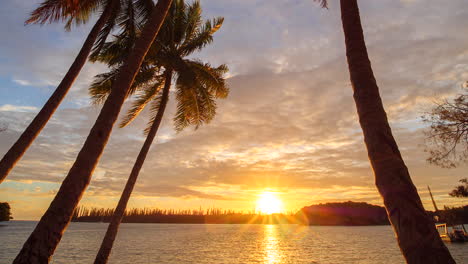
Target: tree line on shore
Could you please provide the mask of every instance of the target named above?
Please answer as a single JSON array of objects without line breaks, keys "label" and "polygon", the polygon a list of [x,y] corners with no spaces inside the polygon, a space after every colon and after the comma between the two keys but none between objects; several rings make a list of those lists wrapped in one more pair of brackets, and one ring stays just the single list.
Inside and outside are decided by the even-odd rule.
[{"label": "tree line on shore", "polygon": [[[134,208],[125,211],[122,222],[127,223],[180,223],[203,224],[289,224],[298,223],[293,213],[285,214],[280,214],[266,215],[252,211],[248,212],[231,210],[225,210],[216,208],[212,208],[205,210],[184,210],[148,208]],[[114,213],[114,209],[108,208],[90,208],[78,207],[73,216],[72,222],[110,222]]]},{"label": "tree line on shore", "polygon": [[[177,113],[174,119],[176,131],[191,125],[197,127],[210,121],[216,113],[215,99],[227,97],[228,92],[223,75],[228,70],[224,64],[214,68],[207,63],[191,60],[186,57],[210,43],[213,35],[221,26],[222,18],[202,22],[199,2],[188,5],[182,0],[158,0],[156,4],[151,0],[94,0],[80,1],[44,0],[32,14],[26,23],[40,23],[64,21],[67,29],[86,22],[92,13],[98,13],[99,17],[86,39],[74,62],[51,97],[19,138],[0,161],[0,183],[4,180],[47,123],[66,95],[87,60],[105,62],[109,67],[109,72],[99,75],[91,88],[92,97],[103,105],[99,115],[71,168],[52,202],[14,261],[15,264],[48,263],[72,217],[98,163],[126,98],[136,96],[134,105],[123,121],[123,126],[131,122],[147,104],[151,105],[151,116],[146,133],[147,137],[136,160],[118,205],[112,216],[112,220],[94,263],[106,263],[129,198],[148,152],[158,130],[168,99],[171,86],[175,86]],[[407,263],[455,263],[427,215],[393,136],[382,101],[367,51],[357,0],[340,0],[342,26],[344,32],[346,54],[355,103],[378,190],[383,199],[388,217],[395,231],[398,243]],[[314,0],[326,8],[327,0]]]},{"label": "tree line on shore", "polygon": [[[148,208],[135,208],[125,211],[122,222],[131,223],[186,223],[209,224],[291,224],[314,225],[382,225],[389,224],[387,216],[384,207],[373,205],[366,203],[345,202],[343,203],[329,203],[307,206],[296,212],[269,214],[264,214],[254,211],[244,211],[226,210],[215,208],[192,210],[183,210]],[[77,222],[110,222],[115,209],[109,208],[94,208],[78,207],[73,216],[72,221]]]},{"label": "tree line on shore", "polygon": [[[390,225],[389,221],[384,207],[370,204],[363,202],[349,202],[323,203],[304,207],[297,212],[281,213],[268,215],[253,211],[245,211],[225,210],[217,208],[201,209],[180,209],[134,208],[125,211],[122,222],[127,223],[182,223],[205,224],[295,224],[329,226],[354,226],[377,225]],[[452,225],[468,223],[468,206],[460,207],[444,207],[444,210],[432,211],[427,211],[428,218],[432,219],[434,223],[445,223]],[[109,208],[97,208],[77,207],[73,215],[72,222],[110,222],[115,209]]]},{"label": "tree line on shore", "polygon": [[13,219],[11,211],[11,207],[10,207],[9,203],[5,202],[0,202],[0,222],[3,221],[9,221],[12,219]]}]

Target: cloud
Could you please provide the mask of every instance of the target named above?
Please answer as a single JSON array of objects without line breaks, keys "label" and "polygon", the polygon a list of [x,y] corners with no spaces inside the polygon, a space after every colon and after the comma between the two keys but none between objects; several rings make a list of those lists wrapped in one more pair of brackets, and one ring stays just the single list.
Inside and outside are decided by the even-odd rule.
[{"label": "cloud", "polygon": [[14,79],[13,80],[14,82],[20,84],[18,85],[26,86],[30,86],[31,84],[32,83],[26,80]]},{"label": "cloud", "polygon": [[37,111],[37,109],[36,107],[28,106],[21,106],[6,104],[1,106],[0,107],[0,111],[20,112],[32,112]]},{"label": "cloud", "polygon": [[[218,102],[218,114],[211,123],[195,131],[190,129],[178,134],[171,128],[175,107],[173,94],[161,128],[143,167],[133,196],[136,201],[156,200],[160,206],[198,207],[199,203],[209,204],[213,201],[230,208],[247,208],[260,190],[268,188],[277,190],[292,209],[316,202],[347,200],[365,201],[380,204],[381,200],[375,186],[353,100],[346,62],[338,7],[332,2],[329,10],[320,9],[313,1],[202,1],[206,17],[225,16],[226,21],[212,45],[196,56],[213,64],[228,63],[232,71],[228,84],[232,92],[227,99]],[[425,204],[431,205],[425,186],[430,185],[439,202],[448,205],[461,204],[459,200],[451,199],[447,194],[456,182],[466,174],[466,166],[451,170],[442,169],[428,165],[425,161],[423,125],[418,117],[430,107],[433,98],[454,96],[459,91],[461,83],[467,80],[468,36],[461,34],[467,14],[464,0],[440,3],[436,1],[362,1],[361,11],[370,57],[395,137]],[[102,65],[88,65],[68,99],[73,107],[61,107],[8,178],[8,184],[38,182],[52,184],[54,188],[41,187],[38,192],[51,199],[53,191],[63,179],[74,160],[99,112],[99,107],[88,106],[86,87],[92,76],[101,70]],[[148,116],[145,111],[131,126],[121,129],[115,128],[84,199],[87,204],[112,206],[101,197],[115,201],[122,189],[144,139],[142,132]],[[38,41],[43,52],[31,51],[23,57],[21,47],[10,46],[11,60],[16,62],[33,61],[25,66],[18,63],[8,69],[4,63],[0,65],[1,74],[10,75],[36,83],[34,78],[56,84],[69,64],[86,33],[84,29],[73,35],[66,35],[76,41],[55,53],[56,47],[41,36]],[[0,134],[0,154],[5,153],[34,116],[36,109],[21,111],[21,106],[3,105],[0,114],[0,122],[8,124],[10,129]],[[27,43],[30,37],[39,35],[38,31],[55,33],[64,41],[60,27],[46,31],[45,27],[14,33]],[[1,193],[19,198],[22,191],[8,189]],[[137,206],[147,206],[141,202]]]}]

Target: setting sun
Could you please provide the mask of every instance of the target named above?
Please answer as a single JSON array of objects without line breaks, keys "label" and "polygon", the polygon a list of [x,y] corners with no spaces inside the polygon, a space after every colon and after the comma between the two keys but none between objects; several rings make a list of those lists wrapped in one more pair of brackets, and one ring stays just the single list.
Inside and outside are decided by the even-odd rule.
[{"label": "setting sun", "polygon": [[256,203],[256,210],[261,213],[264,214],[269,214],[280,213],[282,210],[283,205],[281,200],[274,194],[276,193],[268,192],[264,192],[260,194],[258,199]]}]

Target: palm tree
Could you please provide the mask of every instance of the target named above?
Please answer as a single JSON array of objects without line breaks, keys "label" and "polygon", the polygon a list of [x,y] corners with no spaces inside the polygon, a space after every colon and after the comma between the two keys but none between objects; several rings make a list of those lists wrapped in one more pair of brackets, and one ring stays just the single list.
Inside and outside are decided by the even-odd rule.
[{"label": "palm tree", "polygon": [[155,38],[171,4],[172,0],[159,0],[155,6],[133,48],[127,57],[114,82],[109,96],[103,106],[100,113],[74,163],[68,174],[65,178],[58,192],[47,210],[40,220],[13,263],[18,264],[24,264],[47,263],[55,250],[64,232],[70,221],[76,207],[90,181],[94,169],[108,140],[113,127],[129,89],[141,65],[144,58]]},{"label": "palm tree", "polygon": [[[145,91],[139,96],[122,122],[121,127],[128,125],[144,108],[148,104],[153,101],[151,108],[152,117],[146,130],[147,137],[137,158],[118,204],[115,210],[107,231],[95,260],[95,264],[107,262],[130,196],[151,145],[155,137],[162,119],[168,101],[172,78],[176,76],[176,82],[178,110],[174,119],[178,132],[190,124],[197,126],[209,122],[215,115],[216,106],[214,98],[225,98],[229,93],[222,75],[228,70],[224,64],[214,69],[208,64],[193,60],[183,58],[200,49],[213,40],[212,36],[221,26],[224,19],[218,18],[207,22],[202,26],[201,10],[199,2],[195,2],[190,5],[185,4],[184,0],[175,0],[172,5],[162,29],[144,63],[146,67],[139,72],[146,74],[148,68],[153,69],[156,75],[148,84],[135,82],[134,87],[146,87]],[[107,82],[112,79],[113,70],[109,73],[98,75],[98,79],[91,88],[91,94],[98,102],[109,92]],[[112,57],[121,57],[112,50],[115,56],[109,57],[107,51],[103,49],[104,61],[112,61]],[[163,73],[159,76],[160,68],[164,68]],[[160,96],[159,92],[161,87],[164,87]]]},{"label": "palm tree", "polygon": [[[368,152],[368,156],[374,171],[376,184],[379,191],[384,201],[388,216],[396,234],[400,248],[407,262],[412,264],[429,263],[455,263],[448,250],[441,240],[434,224],[427,215],[401,155],[392,134],[382,102],[366,48],[358,7],[357,0],[340,0],[342,21],[345,38],[346,52],[352,86],[360,124],[364,134],[364,139]],[[327,0],[319,0],[325,8]]]},{"label": "palm tree", "polygon": [[119,8],[120,0],[107,0],[104,4],[97,0],[79,1],[45,0],[37,9],[32,12],[30,17],[25,24],[37,23],[42,24],[49,22],[55,22],[61,20],[68,20],[65,26],[68,31],[73,23],[80,24],[87,21],[91,12],[103,7],[102,13],[90,32],[77,56],[66,74],[54,92],[40,111],[18,139],[4,156],[0,162],[0,184],[5,179],[8,174],[23,155],[44,127],[68,92],[78,75],[86,61],[97,39],[100,38],[95,47],[96,52],[100,49],[101,45],[105,40],[113,27],[114,21]]}]

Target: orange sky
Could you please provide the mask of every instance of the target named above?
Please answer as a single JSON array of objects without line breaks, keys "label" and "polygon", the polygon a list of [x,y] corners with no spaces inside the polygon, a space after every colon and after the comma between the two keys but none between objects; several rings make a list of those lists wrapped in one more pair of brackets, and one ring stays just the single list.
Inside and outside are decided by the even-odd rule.
[{"label": "orange sky", "polygon": [[[218,114],[213,122],[194,131],[189,129],[177,135],[173,130],[174,96],[170,97],[170,104],[156,143],[149,154],[139,179],[129,206],[184,209],[213,207],[240,210],[254,210],[260,192],[274,191],[282,201],[287,212],[314,203],[351,200],[383,204],[376,190],[358,122],[348,75],[338,8],[332,0],[329,10],[322,10],[312,1],[213,1],[203,0],[205,17],[224,16],[226,20],[211,46],[195,56],[216,65],[227,63],[231,70],[228,82],[231,92],[227,99],[219,102]],[[448,197],[448,193],[468,171],[467,165],[454,169],[442,169],[427,164],[424,149],[424,125],[419,117],[432,106],[432,101],[451,97],[460,92],[460,84],[468,79],[468,35],[464,34],[468,15],[465,0],[437,1],[382,0],[378,1],[362,1],[361,11],[370,55],[393,132],[426,208],[433,209],[425,185],[430,185],[439,205],[463,205],[467,200]],[[8,124],[8,130],[0,134],[0,155],[4,154],[42,105],[60,80],[93,23],[66,33],[60,25],[23,26],[23,21],[35,4],[8,0],[0,12],[0,32],[8,32],[9,38],[0,41],[0,123]],[[98,107],[89,105],[87,88],[93,76],[106,68],[102,65],[90,64],[85,67],[70,95],[30,149],[0,188],[0,201],[10,201],[15,219],[38,219],[46,209],[75,158],[99,111]],[[148,116],[144,113],[131,127],[115,130],[81,204],[86,206],[111,207],[115,205],[144,138],[142,131]]]}]

